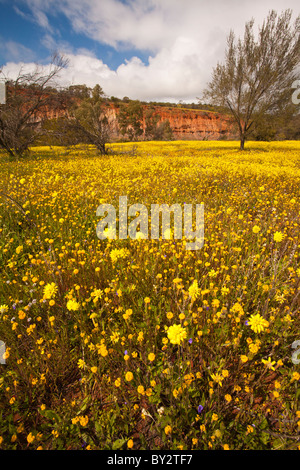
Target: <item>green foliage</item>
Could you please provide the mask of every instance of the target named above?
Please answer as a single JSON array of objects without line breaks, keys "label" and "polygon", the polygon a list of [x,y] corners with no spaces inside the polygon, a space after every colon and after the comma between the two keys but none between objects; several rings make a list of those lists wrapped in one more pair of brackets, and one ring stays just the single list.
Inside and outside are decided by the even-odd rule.
[{"label": "green foliage", "polygon": [[42,146],[67,146],[67,147],[79,144],[84,142],[84,139],[79,136],[75,129],[69,126],[69,117],[60,117],[58,118],[50,119],[46,119],[42,121],[41,128],[41,132],[36,140],[35,145]]},{"label": "green foliage", "polygon": [[265,126],[261,137],[258,128],[262,129],[261,119],[275,118],[291,104],[292,85],[297,77],[297,71],[300,61],[300,16],[296,19],[295,23],[291,25],[292,11],[287,9],[279,17],[273,9],[259,29],[257,40],[254,31],[254,20],[247,22],[245,26],[244,38],[236,41],[233,30],[229,33],[224,64],[218,64],[213,71],[212,79],[203,95],[212,103],[221,106],[233,115],[240,137],[240,147],[243,151],[245,142],[256,124],[256,133],[261,139],[265,134],[268,138],[274,134],[275,130]]},{"label": "green foliage", "polygon": [[135,141],[139,139],[143,133],[143,107],[140,101],[136,100],[130,100],[129,103],[123,104],[120,108],[118,115],[118,122],[120,131],[122,135],[127,137],[131,141]]},{"label": "green foliage", "polygon": [[173,140],[173,133],[170,124],[169,120],[165,120],[161,122],[160,121],[159,113],[158,115],[151,107],[146,110],[145,115],[145,140],[155,140],[159,141],[164,140]]},{"label": "green foliage", "polygon": [[161,121],[159,115],[152,106],[143,105],[140,101],[134,100],[122,105],[118,114],[118,122],[120,131],[122,135],[127,137],[131,141],[136,141],[141,139],[146,140],[173,140],[173,134],[169,120]]}]

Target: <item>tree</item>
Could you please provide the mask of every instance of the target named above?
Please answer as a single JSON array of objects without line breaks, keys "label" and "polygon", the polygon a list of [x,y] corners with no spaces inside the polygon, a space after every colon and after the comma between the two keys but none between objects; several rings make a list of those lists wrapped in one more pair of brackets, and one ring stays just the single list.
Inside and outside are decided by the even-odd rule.
[{"label": "tree", "polygon": [[100,153],[103,155],[107,153],[106,145],[110,140],[112,130],[106,112],[106,100],[102,88],[97,84],[84,99],[79,101],[70,112],[70,118],[67,122],[66,130],[76,132],[78,141],[79,140],[96,146]]},{"label": "tree", "polygon": [[173,131],[170,124],[170,121],[167,119],[158,124],[156,130],[156,132],[155,136],[156,136],[155,140],[165,140],[169,141],[174,139]]},{"label": "tree", "polygon": [[[143,107],[140,101],[136,100],[132,100],[127,103],[122,105],[118,114],[118,122],[121,134],[124,136],[126,135],[130,141],[134,141],[138,140],[143,133]],[[125,99],[123,97],[123,102]]]},{"label": "tree", "polygon": [[68,87],[66,91],[70,97],[77,99],[86,99],[90,97],[91,95],[91,89],[84,84],[82,85],[72,85]]},{"label": "tree", "polygon": [[212,74],[212,79],[202,96],[214,104],[222,106],[224,110],[232,114],[239,130],[240,148],[244,149],[245,141],[250,134],[255,123],[264,115],[278,113],[290,104],[292,93],[292,85],[296,77],[296,72],[300,59],[300,15],[291,25],[292,11],[288,9],[279,16],[274,10],[270,11],[267,18],[259,29],[257,41],[253,32],[254,20],[247,22],[245,26],[244,38],[236,42],[233,30],[228,37],[224,64],[218,63]]},{"label": "tree", "polygon": [[168,119],[164,120],[165,121],[160,122],[159,114],[155,113],[155,110],[150,107],[145,113],[145,139],[152,140],[173,140],[173,133]]},{"label": "tree", "polygon": [[122,135],[127,136],[130,141],[135,141],[140,139],[138,138],[143,138],[146,140],[173,140],[173,134],[169,120],[160,121],[160,117],[151,106],[147,108],[139,100],[133,100],[126,104],[122,104],[118,116],[118,122],[120,131]]},{"label": "tree", "polygon": [[254,123],[252,128],[251,137],[257,140],[265,141],[278,140],[282,140],[286,139],[291,140],[295,140],[299,138],[300,130],[299,124],[300,114],[295,105],[291,102],[278,112],[265,114],[257,118]]},{"label": "tree", "polygon": [[13,157],[19,157],[24,155],[34,143],[42,130],[40,123],[48,106],[53,105],[53,101],[57,98],[57,90],[53,88],[54,80],[62,69],[67,65],[67,61],[62,56],[53,53],[51,64],[47,70],[37,65],[35,71],[27,73],[21,68],[15,80],[10,80],[5,77],[6,81],[6,103],[0,106],[0,147]]}]

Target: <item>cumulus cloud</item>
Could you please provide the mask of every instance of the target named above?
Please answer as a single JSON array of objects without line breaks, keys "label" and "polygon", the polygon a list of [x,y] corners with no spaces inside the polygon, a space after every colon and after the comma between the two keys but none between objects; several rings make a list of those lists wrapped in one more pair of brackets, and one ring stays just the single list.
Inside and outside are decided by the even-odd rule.
[{"label": "cumulus cloud", "polygon": [[[115,70],[111,70],[102,60],[84,51],[80,53],[64,53],[69,62],[67,67],[60,72],[58,83],[63,86],[82,84],[92,87],[98,82],[108,96],[129,97],[142,100],[165,100],[178,101],[179,97],[187,101],[194,101],[201,87],[201,77],[203,73],[201,59],[192,49],[197,46],[188,38],[179,37],[171,48],[162,49],[155,57],[149,57],[149,63],[145,64],[136,56],[122,64]],[[37,66],[33,63],[15,63],[9,62],[3,68],[4,74],[12,78],[16,78],[19,68],[26,65],[27,72]]]},{"label": "cumulus cloud", "polygon": [[[279,13],[286,8],[292,8],[294,12],[298,11],[296,0],[255,0],[243,2],[239,0],[209,0],[161,0],[130,0],[126,2],[118,0],[23,0],[31,10],[34,19],[44,30],[43,44],[62,50],[69,59],[68,68],[61,72],[61,84],[86,84],[93,87],[98,82],[107,94],[122,97],[126,95],[132,98],[147,100],[169,99],[175,100],[195,101],[209,80],[213,67],[223,59],[227,35],[232,28],[238,37],[243,34],[245,22],[254,17],[257,25],[262,23],[270,9],[276,9]],[[114,71],[91,51],[75,50],[54,35],[50,20],[51,16],[62,14],[68,19],[73,31],[80,33],[102,44],[108,45],[119,51],[128,49],[137,51],[133,57],[121,64]],[[139,57],[140,50],[149,57],[145,64]],[[12,64],[7,64],[7,73]]]},{"label": "cumulus cloud", "polygon": [[103,43],[116,47],[127,47],[157,52],[163,47],[171,46],[178,36],[187,36],[199,41],[204,40],[208,33],[217,25],[226,33],[232,27],[240,34],[243,30],[245,21],[254,16],[260,23],[271,8],[279,10],[291,7],[298,12],[298,0],[253,0],[249,1],[231,0],[200,0],[130,0],[126,2],[119,0],[23,0],[31,9],[36,20],[39,24],[49,28],[47,14],[62,13],[68,18],[74,30]]}]

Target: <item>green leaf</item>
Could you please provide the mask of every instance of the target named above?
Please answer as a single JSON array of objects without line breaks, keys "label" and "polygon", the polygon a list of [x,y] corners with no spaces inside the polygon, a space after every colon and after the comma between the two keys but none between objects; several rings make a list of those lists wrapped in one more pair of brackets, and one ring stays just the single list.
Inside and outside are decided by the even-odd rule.
[{"label": "green leaf", "polygon": [[112,448],[114,450],[120,449],[124,444],[126,441],[126,439],[118,439],[113,443]]},{"label": "green leaf", "polygon": [[90,401],[90,397],[88,395],[82,402],[82,404],[79,411],[78,411],[77,415],[78,415],[85,411],[88,406]]},{"label": "green leaf", "polygon": [[61,419],[57,413],[55,411],[51,410],[45,410],[44,413],[45,417],[47,417],[47,418],[52,420],[56,422],[60,422],[61,420]]},{"label": "green leaf", "polygon": [[266,445],[269,442],[270,438],[269,434],[265,432],[262,432],[260,436],[260,441],[261,439],[262,443]]}]

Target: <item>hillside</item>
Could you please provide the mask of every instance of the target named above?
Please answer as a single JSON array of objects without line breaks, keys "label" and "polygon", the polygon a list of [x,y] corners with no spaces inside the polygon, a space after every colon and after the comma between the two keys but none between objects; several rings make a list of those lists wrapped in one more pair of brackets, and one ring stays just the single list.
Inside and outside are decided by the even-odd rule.
[{"label": "hillside", "polygon": [[[183,108],[179,107],[172,107],[156,104],[143,104],[144,112],[145,117],[147,110],[151,109],[155,115],[159,116],[158,124],[168,120],[173,133],[174,140],[207,140],[234,139],[237,137],[233,127],[233,122],[231,116],[217,112],[205,110]],[[122,136],[118,129],[118,115],[120,111],[120,106],[111,101],[107,101],[107,114],[108,118],[111,123],[114,130],[113,135],[113,140],[119,140]],[[56,119],[64,116],[68,114],[68,107],[62,102],[60,107],[56,102],[53,107],[48,107],[39,119]],[[144,117],[142,124],[143,129],[145,132],[146,125]]]}]

